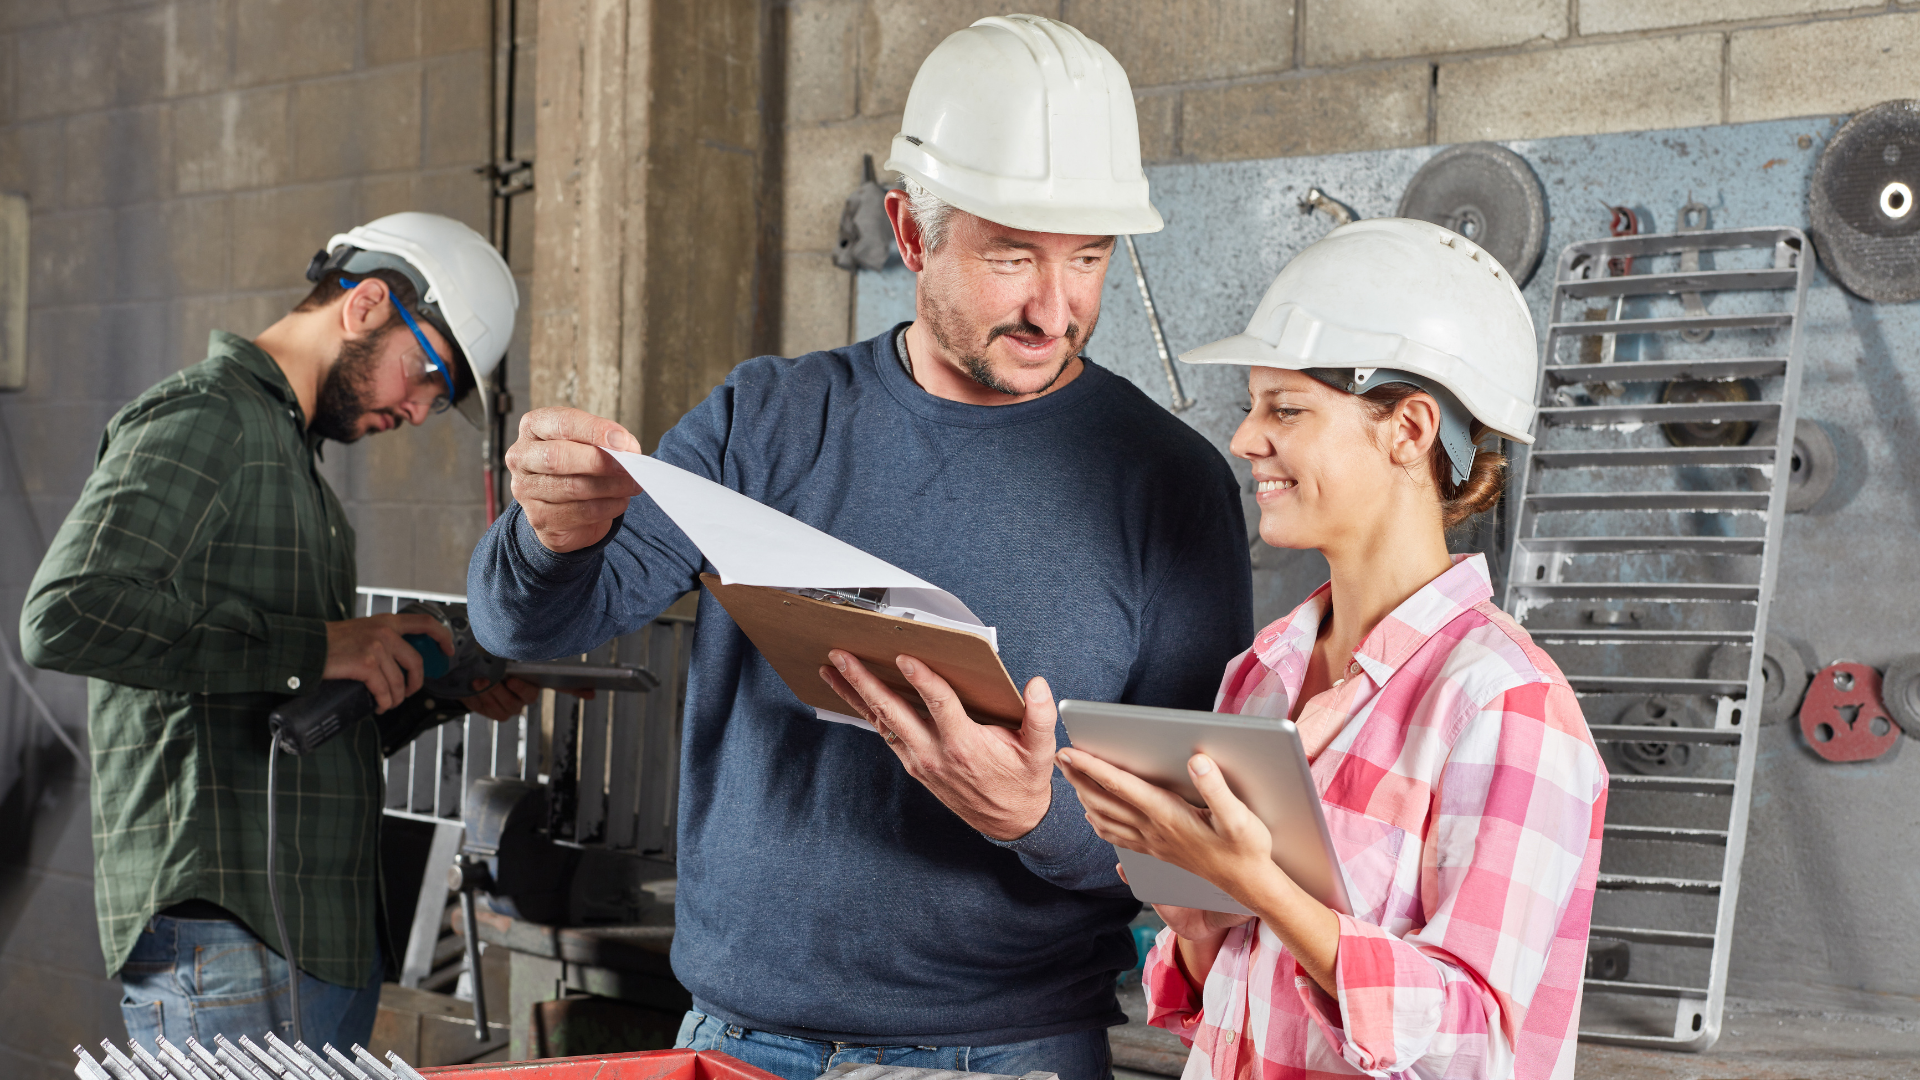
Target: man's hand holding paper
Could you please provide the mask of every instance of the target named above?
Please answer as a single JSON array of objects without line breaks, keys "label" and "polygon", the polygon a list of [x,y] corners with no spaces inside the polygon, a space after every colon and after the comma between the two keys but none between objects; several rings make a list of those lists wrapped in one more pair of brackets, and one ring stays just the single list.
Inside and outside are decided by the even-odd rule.
[{"label": "man's hand holding paper", "polygon": [[540,542],[552,552],[569,552],[590,546],[603,538],[613,522],[625,512],[628,500],[642,490],[627,471],[602,451],[602,447],[639,454],[641,448],[637,440],[621,425],[578,409],[551,407],[532,410],[522,418],[518,439],[506,453],[506,462],[513,476],[511,489]]}]

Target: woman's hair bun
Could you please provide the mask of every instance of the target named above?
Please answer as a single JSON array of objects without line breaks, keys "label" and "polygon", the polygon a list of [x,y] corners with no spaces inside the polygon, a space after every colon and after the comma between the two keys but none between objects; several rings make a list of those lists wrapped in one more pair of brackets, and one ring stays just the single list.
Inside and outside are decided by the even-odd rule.
[{"label": "woman's hair bun", "polygon": [[1483,439],[1491,432],[1476,420],[1470,430],[1476,451],[1468,477],[1457,485],[1452,482],[1450,466],[1442,449],[1436,445],[1432,460],[1437,484],[1440,488],[1443,525],[1449,529],[1497,506],[1504,491],[1508,464],[1504,454],[1479,448]]}]

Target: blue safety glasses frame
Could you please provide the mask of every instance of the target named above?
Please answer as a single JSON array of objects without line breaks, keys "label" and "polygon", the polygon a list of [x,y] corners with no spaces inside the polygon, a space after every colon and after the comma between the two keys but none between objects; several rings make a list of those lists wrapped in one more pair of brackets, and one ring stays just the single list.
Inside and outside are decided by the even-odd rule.
[{"label": "blue safety glasses frame", "polygon": [[[437,370],[446,385],[446,394],[435,398],[431,407],[433,413],[443,413],[451,407],[456,392],[450,366],[436,351],[422,333],[413,315],[393,297],[389,290],[389,299],[424,352],[429,370]],[[340,285],[349,290],[356,288],[359,283],[340,278]]]}]

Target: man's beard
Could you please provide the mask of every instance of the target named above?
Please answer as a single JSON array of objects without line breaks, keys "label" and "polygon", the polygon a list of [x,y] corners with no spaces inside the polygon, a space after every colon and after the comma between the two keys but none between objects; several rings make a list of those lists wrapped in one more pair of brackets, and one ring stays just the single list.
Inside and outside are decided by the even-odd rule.
[{"label": "man's beard", "polygon": [[985,351],[1000,336],[1017,333],[1037,337],[1052,336],[1027,322],[999,325],[989,331],[984,342],[976,349],[956,347],[948,325],[948,313],[940,304],[929,297],[927,304],[929,330],[942,349],[957,359],[970,378],[985,387],[1009,396],[1029,396],[1045,392],[1058,382],[1074,358],[1082,351],[1096,324],[1089,324],[1084,334],[1077,324],[1071,322],[1062,336],[1070,348],[1048,381],[1036,390],[1023,390],[1013,387],[993,371]]},{"label": "man's beard", "polygon": [[318,392],[313,418],[309,426],[311,433],[342,443],[351,443],[360,439],[359,423],[369,410],[368,404],[378,364],[378,350],[390,329],[358,340],[344,341]]}]

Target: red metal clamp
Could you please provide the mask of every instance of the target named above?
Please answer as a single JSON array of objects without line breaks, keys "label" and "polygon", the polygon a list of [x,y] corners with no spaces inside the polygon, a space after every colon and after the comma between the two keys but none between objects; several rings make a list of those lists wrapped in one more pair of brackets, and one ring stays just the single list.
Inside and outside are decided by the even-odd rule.
[{"label": "red metal clamp", "polygon": [[[1610,218],[1609,227],[1610,235],[1615,237],[1637,235],[1641,229],[1636,214],[1629,206],[1609,206]],[[1633,256],[1608,259],[1609,276],[1624,276],[1631,273]]]},{"label": "red metal clamp", "polygon": [[1872,667],[1859,663],[1843,661],[1833,664],[1814,675],[1799,713],[1801,731],[1811,749],[1822,758],[1836,762],[1866,761],[1882,756],[1900,737],[1903,731],[1889,713],[1881,696],[1881,675]]}]

